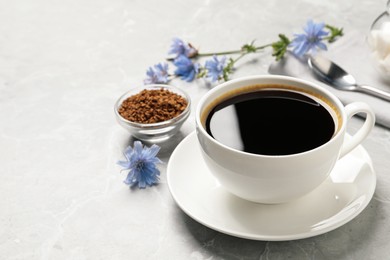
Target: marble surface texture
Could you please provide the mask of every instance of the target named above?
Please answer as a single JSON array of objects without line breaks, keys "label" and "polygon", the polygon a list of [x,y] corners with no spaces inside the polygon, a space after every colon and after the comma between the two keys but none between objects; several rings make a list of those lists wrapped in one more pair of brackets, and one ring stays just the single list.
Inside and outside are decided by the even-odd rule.
[{"label": "marble surface texture", "polygon": [[[311,238],[292,241],[274,242],[246,240],[222,234],[198,223],[181,211],[172,198],[167,185],[166,166],[172,152],[180,141],[195,129],[193,112],[177,136],[163,144],[159,157],[166,163],[160,166],[161,180],[159,185],[143,190],[131,190],[122,182],[126,175],[115,162],[122,158],[122,150],[135,140],[115,122],[113,107],[116,99],[130,88],[142,85],[147,67],[165,59],[172,38],[177,36],[191,42],[203,51],[218,51],[235,49],[254,39],[260,44],[274,41],[279,33],[290,35],[300,31],[308,18],[342,27],[345,31],[352,30],[367,32],[371,23],[385,8],[386,1],[358,0],[331,1],[309,0],[246,0],[203,0],[199,1],[115,0],[16,0],[10,1],[0,0],[0,258],[12,260],[23,259],[72,259],[76,260],[93,259],[349,259],[388,259],[390,247],[390,130],[377,125],[363,145],[372,158],[377,176],[377,187],[373,199],[365,210],[350,222],[331,232]],[[270,50],[243,59],[232,78],[249,75],[266,74],[272,61]],[[186,90],[191,95],[194,109],[200,97],[211,87],[202,80],[189,83],[173,79],[172,84]],[[349,129],[353,132],[360,124],[360,119],[354,119]]]}]

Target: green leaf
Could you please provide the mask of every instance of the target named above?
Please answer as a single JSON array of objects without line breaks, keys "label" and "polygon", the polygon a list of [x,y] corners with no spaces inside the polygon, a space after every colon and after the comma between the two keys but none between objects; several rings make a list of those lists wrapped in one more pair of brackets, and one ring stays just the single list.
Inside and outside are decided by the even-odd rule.
[{"label": "green leaf", "polygon": [[283,34],[279,34],[279,41],[274,42],[271,46],[272,46],[273,50],[272,56],[275,56],[276,61],[278,61],[283,58],[291,41],[290,41],[288,37],[287,37]]},{"label": "green leaf", "polygon": [[328,29],[329,29],[330,33],[330,36],[327,37],[329,43],[331,43],[335,41],[337,37],[342,36],[343,36],[343,28],[338,28],[327,24],[327,25],[324,26]]},{"label": "green leaf", "polygon": [[250,44],[246,44],[241,47],[241,50],[246,53],[255,53],[257,50],[256,46],[254,44],[255,41],[253,40]]},{"label": "green leaf", "polygon": [[226,66],[224,67],[223,72],[223,76],[222,76],[224,81],[228,81],[229,79],[229,75],[232,73],[235,62],[236,61],[231,58],[229,58],[229,60]]}]

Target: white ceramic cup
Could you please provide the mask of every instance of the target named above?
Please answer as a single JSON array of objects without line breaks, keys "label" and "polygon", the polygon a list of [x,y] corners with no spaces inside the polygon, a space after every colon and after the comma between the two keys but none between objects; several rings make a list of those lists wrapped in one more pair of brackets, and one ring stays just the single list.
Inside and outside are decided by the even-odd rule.
[{"label": "white ceramic cup", "polygon": [[[229,81],[217,86],[206,93],[198,103],[196,111],[196,130],[203,157],[208,167],[214,176],[225,189],[239,197],[254,202],[271,204],[291,201],[308,193],[320,185],[329,175],[337,160],[351,151],[363,141],[372,129],[375,123],[375,114],[367,104],[360,102],[354,102],[344,107],[340,100],[327,90],[317,84],[292,77],[269,75],[240,78]],[[234,149],[221,143],[208,134],[205,128],[205,121],[211,109],[217,104],[240,93],[251,91],[260,91],[270,85],[274,88],[278,84],[283,90],[296,91],[308,95],[315,99],[319,97],[333,116],[336,127],[334,135],[328,142],[314,149],[295,154],[274,156],[249,153]],[[350,138],[344,139],[347,124],[350,118],[359,113],[366,114],[364,122],[359,130]]]}]

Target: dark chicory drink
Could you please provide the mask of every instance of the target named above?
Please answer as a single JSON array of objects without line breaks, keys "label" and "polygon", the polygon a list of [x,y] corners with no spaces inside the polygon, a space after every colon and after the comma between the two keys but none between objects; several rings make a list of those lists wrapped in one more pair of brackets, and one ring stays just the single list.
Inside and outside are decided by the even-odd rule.
[{"label": "dark chicory drink", "polygon": [[329,141],[335,133],[337,128],[335,123],[337,116],[332,116],[332,109],[324,102],[319,98],[306,93],[289,90],[289,88],[275,88],[271,89],[262,87],[258,90],[249,92],[239,92],[229,97],[225,98],[210,109],[205,121],[205,127],[207,131],[213,138],[226,145],[235,149],[251,153],[265,155],[286,155],[304,152],[320,146]]}]

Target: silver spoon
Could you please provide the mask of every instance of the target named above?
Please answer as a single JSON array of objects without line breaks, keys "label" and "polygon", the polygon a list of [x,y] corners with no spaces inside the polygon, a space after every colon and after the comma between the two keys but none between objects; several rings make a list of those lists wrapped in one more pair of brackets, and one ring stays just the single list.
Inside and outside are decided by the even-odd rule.
[{"label": "silver spoon", "polygon": [[349,74],[343,69],[336,64],[329,60],[321,56],[317,56],[309,57],[308,62],[309,66],[312,70],[319,78],[328,83],[332,86],[340,90],[355,91],[369,94],[385,100],[390,101],[390,93],[383,91],[367,85],[362,85],[358,84],[353,76]]}]

